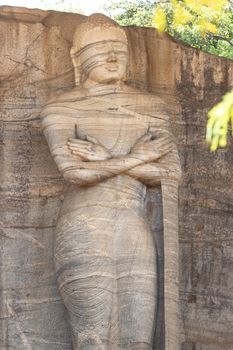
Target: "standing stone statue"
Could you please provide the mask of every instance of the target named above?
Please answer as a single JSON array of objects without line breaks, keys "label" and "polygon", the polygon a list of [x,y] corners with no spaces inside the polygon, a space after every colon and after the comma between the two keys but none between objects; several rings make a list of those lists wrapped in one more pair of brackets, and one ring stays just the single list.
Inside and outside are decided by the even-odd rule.
[{"label": "standing stone statue", "polygon": [[73,348],[81,350],[152,349],[156,324],[157,286],[156,246],[149,226],[145,208],[145,199],[148,186],[162,186],[164,211],[164,242],[168,239],[170,247],[165,246],[165,290],[165,330],[167,321],[168,327],[166,349],[177,350],[177,282],[176,278],[178,249],[177,244],[177,230],[176,189],[180,173],[178,154],[172,135],[169,130],[169,120],[161,100],[153,95],[133,89],[125,83],[128,61],[128,46],[126,34],[115,22],[103,15],[95,14],[88,17],[78,27],[74,35],[71,55],[75,72],[76,87],[71,91],[62,95],[45,106],[41,113],[43,131],[48,142],[51,153],[62,175],[69,184],[57,223],[54,253],[57,279],[62,298],[67,310],[73,338]]}]

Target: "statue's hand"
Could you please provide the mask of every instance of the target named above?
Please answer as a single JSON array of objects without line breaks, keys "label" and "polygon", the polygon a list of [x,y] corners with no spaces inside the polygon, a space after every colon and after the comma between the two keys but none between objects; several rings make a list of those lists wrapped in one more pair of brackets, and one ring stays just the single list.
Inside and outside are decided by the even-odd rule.
[{"label": "statue's hand", "polygon": [[171,139],[168,135],[164,135],[163,137],[159,137],[157,138],[155,133],[149,132],[138,140],[131,150],[131,155],[132,155],[140,159],[145,160],[145,162],[152,161],[168,153],[173,149],[174,145],[174,144]]},{"label": "statue's hand", "polygon": [[71,151],[71,153],[78,156],[84,161],[95,161],[106,160],[111,158],[111,154],[107,151],[105,147],[99,144],[97,140],[92,137],[88,136],[86,136],[86,140],[85,140],[70,138],[67,143],[68,147]]}]

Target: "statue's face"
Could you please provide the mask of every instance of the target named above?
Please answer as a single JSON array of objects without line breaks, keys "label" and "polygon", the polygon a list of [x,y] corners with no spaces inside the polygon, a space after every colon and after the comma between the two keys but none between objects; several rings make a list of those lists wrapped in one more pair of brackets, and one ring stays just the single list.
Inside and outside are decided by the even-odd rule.
[{"label": "statue's face", "polygon": [[99,30],[90,32],[85,39],[85,47],[81,50],[80,57],[80,64],[87,81],[93,84],[110,83],[114,83],[120,81],[124,78],[126,72],[128,57],[128,47],[124,37],[119,30],[113,29],[107,29],[103,30]]}]

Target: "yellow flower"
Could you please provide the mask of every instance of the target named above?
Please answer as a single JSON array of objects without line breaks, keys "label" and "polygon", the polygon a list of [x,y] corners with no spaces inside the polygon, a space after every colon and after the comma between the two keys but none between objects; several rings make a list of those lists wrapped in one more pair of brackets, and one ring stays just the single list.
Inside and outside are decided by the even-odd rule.
[{"label": "yellow flower", "polygon": [[206,23],[206,32],[214,33],[214,34],[218,33],[218,29],[213,23],[207,22]]},{"label": "yellow flower", "polygon": [[179,4],[177,4],[173,6],[173,26],[176,28],[181,25],[182,25],[186,24],[192,20],[193,16],[191,13],[182,6]]},{"label": "yellow flower", "polygon": [[153,18],[153,22],[154,26],[158,31],[162,32],[166,30],[167,26],[167,21],[166,14],[163,8],[159,7],[157,7],[155,11],[155,13]]},{"label": "yellow flower", "polygon": [[225,6],[229,3],[229,0],[185,0],[185,4],[191,9],[198,14],[200,14],[204,11],[206,7],[211,11],[217,12],[221,12]]},{"label": "yellow flower", "polygon": [[228,0],[219,0],[215,1],[211,0],[197,0],[200,4],[206,6],[210,8],[214,11],[218,12],[223,10],[223,7],[227,5],[228,4]]},{"label": "yellow flower", "polygon": [[215,151],[218,147],[225,147],[227,142],[227,134],[229,121],[233,122],[233,90],[225,95],[224,95],[223,99],[211,109],[208,113],[208,119],[206,137],[206,141],[211,144],[211,151]]},{"label": "yellow flower", "polygon": [[214,24],[210,22],[205,19],[202,19],[197,22],[197,26],[196,27],[198,30],[199,31],[205,34],[206,33],[208,32],[216,34],[217,32],[218,34],[218,29]]},{"label": "yellow flower", "polygon": [[197,13],[200,12],[201,8],[201,7],[199,3],[199,1],[193,0],[185,0],[185,4],[192,10]]}]

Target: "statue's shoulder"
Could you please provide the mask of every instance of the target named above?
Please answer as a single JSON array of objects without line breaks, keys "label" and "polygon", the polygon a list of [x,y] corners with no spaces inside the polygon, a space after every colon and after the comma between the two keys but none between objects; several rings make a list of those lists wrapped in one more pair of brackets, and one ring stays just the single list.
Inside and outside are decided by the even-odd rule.
[{"label": "statue's shoulder", "polygon": [[147,91],[141,89],[137,89],[132,87],[128,87],[128,92],[136,95],[137,99],[141,99],[143,103],[151,103],[157,105],[165,106],[165,102],[158,96],[154,94]]},{"label": "statue's shoulder", "polygon": [[78,99],[84,98],[86,96],[86,92],[85,89],[78,87],[56,96],[49,100],[45,106],[59,104],[59,105],[63,104],[72,103]]},{"label": "statue's shoulder", "polygon": [[134,104],[136,112],[138,110],[137,109],[145,115],[149,115],[152,119],[153,117],[162,119],[165,121],[169,120],[168,112],[167,111],[167,107],[164,101],[158,96],[147,91],[133,88],[133,89],[129,90],[130,94],[128,94],[132,96],[132,101]]},{"label": "statue's shoulder", "polygon": [[65,115],[64,114],[67,109],[71,109],[74,104],[74,102],[76,102],[85,98],[86,94],[85,90],[81,88],[75,88],[71,90],[56,96],[49,100],[43,107],[41,111],[41,117],[50,116],[48,115],[54,114],[58,115],[61,114]]}]

